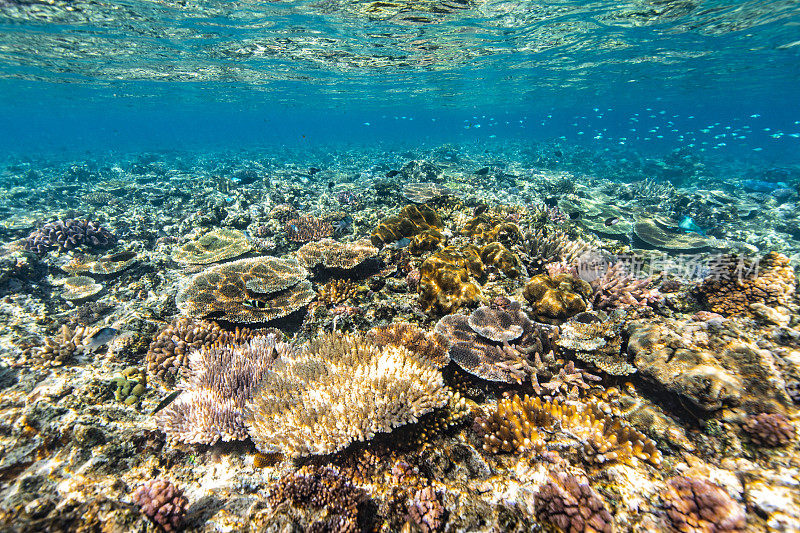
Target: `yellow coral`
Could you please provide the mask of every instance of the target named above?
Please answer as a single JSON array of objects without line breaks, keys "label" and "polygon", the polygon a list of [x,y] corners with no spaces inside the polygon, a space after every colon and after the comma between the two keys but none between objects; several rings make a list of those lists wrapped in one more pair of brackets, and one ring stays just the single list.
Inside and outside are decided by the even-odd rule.
[{"label": "yellow coral", "polygon": [[409,238],[421,232],[432,229],[440,230],[444,227],[440,216],[432,209],[426,205],[408,205],[402,209],[397,216],[388,217],[381,222],[371,235],[371,243],[378,247],[394,242],[403,238]]},{"label": "yellow coral", "polygon": [[479,251],[475,246],[469,245],[460,249],[453,247],[447,247],[433,254],[423,262],[420,268],[419,296],[421,306],[427,311],[433,310],[440,313],[450,313],[467,303],[478,301],[481,296],[481,288],[472,280],[483,275],[483,264],[480,258]]},{"label": "yellow coral", "polygon": [[586,310],[588,301],[591,297],[593,292],[591,286],[585,281],[574,277],[568,274],[558,274],[552,277],[548,274],[540,274],[532,278],[524,288],[523,295],[533,308],[536,316],[539,321],[558,324],[568,318]]}]

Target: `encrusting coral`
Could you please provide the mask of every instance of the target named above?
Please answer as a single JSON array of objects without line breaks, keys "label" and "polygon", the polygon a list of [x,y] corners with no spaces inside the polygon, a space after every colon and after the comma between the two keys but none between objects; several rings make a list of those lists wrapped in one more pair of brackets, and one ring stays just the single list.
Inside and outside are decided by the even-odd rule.
[{"label": "encrusting coral", "polygon": [[554,437],[554,433],[564,432],[570,438],[576,440],[577,448],[583,460],[591,464],[601,464],[641,460],[659,466],[662,456],[654,442],[636,430],[624,424],[621,420],[602,413],[594,402],[572,404],[555,399],[551,401],[516,395],[512,398],[500,399],[494,411],[476,421],[484,440],[484,449],[495,453],[500,452],[538,453],[544,450],[548,441]]},{"label": "encrusting coral", "polygon": [[662,494],[667,516],[673,529],[682,533],[736,533],[744,531],[746,523],[744,510],[720,487],[707,480],[680,476],[669,479]]},{"label": "encrusting coral", "polygon": [[211,267],[191,277],[182,287],[176,299],[179,308],[185,315],[197,318],[221,318],[234,323],[264,323],[284,316],[305,306],[316,296],[309,281],[305,279],[309,273],[294,259],[286,259],[264,256],[230,262]]},{"label": "encrusting coral", "polygon": [[504,308],[483,306],[475,310],[470,316],[458,314],[448,315],[439,320],[434,330],[446,339],[450,346],[449,351],[450,358],[468,373],[489,381],[496,381],[509,383],[520,382],[529,379],[538,387],[536,379],[536,358],[551,351],[552,340],[555,335],[555,327],[532,322],[521,309],[519,303],[513,302]]},{"label": "encrusting coral", "polygon": [[695,290],[695,294],[708,310],[727,316],[738,315],[753,316],[749,305],[758,303],[772,307],[790,304],[795,294],[796,278],[788,256],[774,252],[770,252],[758,261],[735,256],[719,256],[711,267],[711,274]]},{"label": "encrusting coral", "polygon": [[531,279],[526,285],[523,291],[523,295],[533,308],[535,318],[540,321],[555,324],[559,324],[568,318],[586,310],[593,293],[591,286],[585,281],[568,274],[558,274],[552,277],[548,274],[539,274]]},{"label": "encrusting coral", "polygon": [[422,415],[447,403],[447,394],[442,377],[434,363],[403,347],[390,345],[379,347],[358,337],[347,335],[326,334],[308,342],[298,354],[278,358],[266,376],[260,390],[248,407],[247,419],[250,435],[259,450],[265,453],[278,452],[295,457],[316,454],[329,454],[345,448],[352,442],[371,439],[374,435],[417,420]]},{"label": "encrusting coral", "polygon": [[392,243],[404,238],[410,238],[426,230],[441,230],[444,226],[440,216],[432,209],[426,205],[407,205],[395,216],[389,217],[380,222],[376,229],[371,233],[371,241],[374,246],[379,247]]},{"label": "encrusting coral", "polygon": [[217,346],[193,351],[190,355],[188,377],[180,387],[183,391],[177,399],[155,415],[158,427],[166,433],[170,440],[191,444],[213,444],[219,440],[229,441],[246,439],[248,435],[243,416],[245,407],[266,375],[275,359],[279,357],[291,357],[292,345],[276,341],[275,335],[267,335],[242,344]]},{"label": "encrusting coral", "polygon": [[170,481],[161,479],[152,479],[135,489],[131,496],[134,503],[139,506],[144,514],[165,531],[169,533],[177,531],[181,528],[188,504],[188,500],[183,494],[183,490],[179,489]]},{"label": "encrusting coral", "polygon": [[777,413],[760,413],[748,418],[743,427],[744,431],[748,433],[753,442],[759,445],[767,447],[773,447],[784,446],[793,440],[796,434],[796,430],[794,426],[791,422],[785,415]]},{"label": "encrusting coral", "polygon": [[537,519],[544,523],[553,525],[563,533],[611,533],[615,531],[614,519],[603,500],[585,480],[563,472],[559,472],[551,475],[548,481],[540,488],[535,497],[535,510]]}]

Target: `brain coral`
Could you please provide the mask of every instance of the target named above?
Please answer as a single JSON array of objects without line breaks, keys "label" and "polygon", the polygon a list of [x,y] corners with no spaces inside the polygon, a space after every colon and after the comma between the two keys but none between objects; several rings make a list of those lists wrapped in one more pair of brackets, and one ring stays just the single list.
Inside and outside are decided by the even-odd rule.
[{"label": "brain coral", "polygon": [[328,268],[352,269],[368,258],[376,256],[379,251],[366,240],[361,240],[353,242],[341,243],[332,239],[327,238],[303,245],[295,254],[300,264],[304,267],[309,269],[319,265]]},{"label": "brain coral", "polygon": [[470,244],[460,249],[453,247],[447,247],[434,253],[424,261],[420,267],[420,279],[418,286],[420,305],[427,311],[433,311],[439,313],[449,313],[468,303],[477,301],[481,296],[480,286],[472,279],[481,277],[483,273],[483,266],[478,248]]},{"label": "brain coral", "polygon": [[773,357],[769,351],[760,349],[751,338],[737,328],[731,319],[720,322],[683,322],[671,319],[632,321],[626,328],[629,339],[627,349],[641,375],[686,398],[705,410],[717,410],[726,405],[742,405],[749,408],[782,412],[791,402],[784,388]]},{"label": "brain coral", "polygon": [[307,272],[296,260],[265,256],[240,260],[211,267],[195,275],[184,283],[177,297],[178,308],[186,315],[199,318],[218,318],[237,323],[262,323],[285,316],[309,303],[315,296],[311,283],[306,280]]},{"label": "brain coral", "polygon": [[757,262],[734,256],[720,256],[712,267],[712,274],[696,288],[695,293],[708,310],[727,316],[736,315],[752,315],[749,305],[759,303],[769,306],[782,306],[791,302],[795,293],[796,280],[793,268],[785,255],[771,252]]},{"label": "brain coral", "polygon": [[289,354],[292,349],[291,345],[277,341],[273,334],[238,345],[219,345],[194,351],[190,355],[188,379],[181,386],[183,393],[167,407],[155,415],[158,426],[165,432],[170,440],[186,443],[213,444],[219,440],[225,441],[242,440],[248,438],[243,418],[243,410],[268,371],[274,359]]},{"label": "brain coral", "polygon": [[177,263],[194,264],[205,264],[223,261],[237,257],[246,253],[252,249],[250,242],[245,234],[241,231],[224,228],[218,228],[181,246],[173,252],[172,257]]},{"label": "brain coral", "polygon": [[386,346],[381,348],[358,337],[326,334],[306,344],[297,356],[282,357],[275,361],[260,390],[249,406],[247,416],[250,435],[259,450],[265,453],[280,452],[295,457],[316,454],[330,454],[347,447],[351,442],[371,439],[374,435],[417,420],[422,415],[446,404],[447,395],[442,376],[432,362],[400,346]]},{"label": "brain coral", "polygon": [[381,222],[371,235],[371,243],[378,247],[395,242],[403,238],[409,238],[427,230],[440,230],[444,227],[441,219],[435,211],[426,205],[408,205],[402,209],[398,215],[389,217]]},{"label": "brain coral", "polygon": [[520,308],[519,304],[515,302],[504,309],[485,307],[480,307],[469,316],[458,314],[448,315],[439,320],[434,330],[448,340],[450,358],[467,372],[484,380],[510,383],[521,382],[527,378],[535,381],[536,375],[529,356],[533,357],[549,352],[554,332],[550,326],[533,323]]},{"label": "brain coral", "polygon": [[586,310],[593,293],[591,286],[585,281],[565,273],[552,276],[548,274],[541,274],[533,277],[524,288],[523,295],[533,308],[536,319],[546,323],[559,324],[568,318]]}]

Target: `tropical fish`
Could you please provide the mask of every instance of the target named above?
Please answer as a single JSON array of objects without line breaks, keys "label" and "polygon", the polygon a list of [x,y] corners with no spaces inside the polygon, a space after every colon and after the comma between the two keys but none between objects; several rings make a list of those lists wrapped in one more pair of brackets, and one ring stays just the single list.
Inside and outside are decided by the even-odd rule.
[{"label": "tropical fish", "polygon": [[781,188],[788,188],[787,184],[783,182],[777,182],[775,183],[762,180],[748,179],[741,182],[744,188],[751,191],[768,193]]},{"label": "tropical fish", "polygon": [[93,334],[89,339],[90,342],[85,346],[88,351],[93,351],[100,347],[109,343],[118,335],[119,331],[112,327],[103,327]]},{"label": "tropical fish", "polygon": [[693,221],[692,217],[686,216],[679,222],[679,227],[683,230],[687,232],[691,232],[696,233],[702,236],[706,236],[705,231],[701,228]]},{"label": "tropical fish", "polygon": [[619,222],[619,218],[617,217],[609,217],[611,218],[607,218],[604,222],[605,226],[609,227],[615,225]]},{"label": "tropical fish", "polygon": [[171,393],[160,402],[154,409],[150,414],[155,414],[171,403],[175,399],[179,396],[182,391],[180,389]]}]

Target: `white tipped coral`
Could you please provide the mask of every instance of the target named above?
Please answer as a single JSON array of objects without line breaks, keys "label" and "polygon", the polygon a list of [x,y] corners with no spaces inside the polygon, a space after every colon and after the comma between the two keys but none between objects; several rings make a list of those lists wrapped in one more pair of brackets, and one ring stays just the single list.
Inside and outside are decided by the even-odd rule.
[{"label": "white tipped coral", "polygon": [[379,432],[388,432],[398,426],[417,421],[418,417],[446,404],[447,396],[442,376],[432,362],[399,346],[378,347],[358,337],[329,334],[321,336],[307,344],[299,355],[278,358],[266,377],[260,392],[248,406],[246,418],[251,438],[262,452],[280,452],[294,457],[335,453],[353,442],[371,439]]}]

